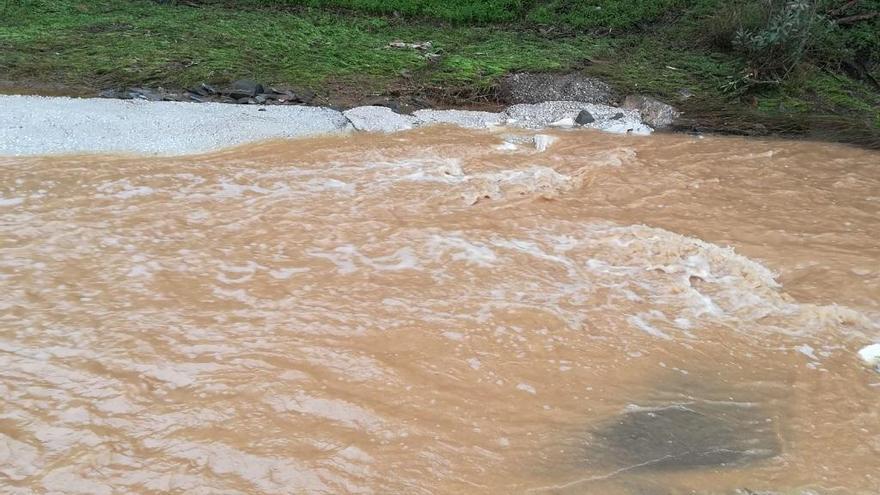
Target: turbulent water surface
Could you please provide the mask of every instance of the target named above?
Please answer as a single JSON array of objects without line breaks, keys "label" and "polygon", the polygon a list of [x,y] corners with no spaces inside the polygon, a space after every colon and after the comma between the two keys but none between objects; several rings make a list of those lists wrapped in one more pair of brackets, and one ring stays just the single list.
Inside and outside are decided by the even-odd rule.
[{"label": "turbulent water surface", "polygon": [[167,158],[73,156],[0,160],[0,493],[372,494],[553,493],[590,494],[732,494],[750,490],[874,495],[880,490],[880,376],[860,366],[854,352],[880,334],[880,154],[828,144],[676,136],[624,137],[587,132],[560,132],[537,140],[546,151],[536,151],[531,133],[434,128],[387,136],[365,135],[267,143],[204,156]]}]

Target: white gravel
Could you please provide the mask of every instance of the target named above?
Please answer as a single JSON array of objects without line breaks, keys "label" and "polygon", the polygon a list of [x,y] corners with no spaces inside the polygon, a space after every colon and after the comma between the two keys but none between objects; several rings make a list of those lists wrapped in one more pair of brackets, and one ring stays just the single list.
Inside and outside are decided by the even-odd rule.
[{"label": "white gravel", "polygon": [[413,116],[398,114],[389,108],[380,106],[361,106],[343,112],[345,117],[351,122],[355,129],[366,132],[395,132],[412,129],[417,123],[417,119]]},{"label": "white gravel", "polygon": [[137,100],[87,99],[29,96],[0,96],[0,156],[44,155],[82,153],[112,153],[158,155],[180,155],[207,152],[254,141],[276,138],[290,138],[357,131],[378,132],[393,132],[435,124],[450,124],[468,128],[490,128],[503,125],[539,129],[555,126],[571,126],[580,109],[588,109],[596,120],[586,126],[604,131],[648,134],[653,130],[641,122],[638,112],[608,106],[573,102],[551,102],[515,105],[500,113],[447,110],[421,110],[412,115],[400,115],[384,107],[358,107],[342,112],[323,107],[235,105],[215,103],[155,102]]},{"label": "white gravel", "polygon": [[479,129],[480,128],[488,128],[504,124],[504,115],[501,113],[496,113],[480,111],[452,110],[439,110],[425,109],[423,110],[418,110],[413,113],[420,121],[421,125],[438,124],[443,124],[454,125],[465,128]]},{"label": "white gravel", "polygon": [[643,122],[638,112],[634,110],[604,105],[570,101],[549,101],[535,104],[520,104],[511,106],[504,112],[507,125],[536,129],[542,129],[548,127],[569,127],[574,125],[574,120],[581,110],[588,110],[596,121],[583,126],[613,133],[627,133],[647,135],[654,130]]},{"label": "white gravel", "polygon": [[251,106],[214,103],[150,102],[140,100],[84,99],[29,96],[0,96],[0,155],[66,154],[71,153],[123,153],[157,155],[176,155],[206,152],[252,141],[275,138],[288,138],[342,132],[350,128],[349,122],[340,112],[326,108],[298,106]]}]

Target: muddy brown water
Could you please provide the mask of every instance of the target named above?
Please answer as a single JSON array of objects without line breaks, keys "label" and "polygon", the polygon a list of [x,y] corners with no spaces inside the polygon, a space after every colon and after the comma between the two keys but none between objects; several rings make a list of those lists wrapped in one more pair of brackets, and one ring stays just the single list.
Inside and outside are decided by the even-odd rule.
[{"label": "muddy brown water", "polygon": [[399,494],[729,494],[761,489],[787,493],[874,494],[880,492],[880,376],[860,366],[854,353],[880,333],[880,153],[827,144],[681,136],[621,137],[589,132],[557,132],[548,151],[537,153],[527,132],[434,128],[387,136],[361,135],[258,144],[204,156],[160,158],[78,156],[0,159],[0,484],[2,493]]}]

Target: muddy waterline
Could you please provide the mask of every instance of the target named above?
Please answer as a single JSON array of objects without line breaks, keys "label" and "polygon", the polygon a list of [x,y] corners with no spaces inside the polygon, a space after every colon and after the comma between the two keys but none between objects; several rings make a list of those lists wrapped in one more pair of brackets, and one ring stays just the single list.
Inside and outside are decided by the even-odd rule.
[{"label": "muddy waterline", "polygon": [[858,365],[854,351],[880,334],[880,153],[827,144],[679,136],[621,137],[589,132],[558,132],[547,152],[537,153],[523,132],[430,128],[397,135],[364,135],[266,143],[193,158],[141,158],[78,156],[0,160],[0,490],[4,493],[152,493],[223,494],[358,493],[586,493],[619,494],[736,493],[737,489],[850,494],[880,493],[880,377]]}]

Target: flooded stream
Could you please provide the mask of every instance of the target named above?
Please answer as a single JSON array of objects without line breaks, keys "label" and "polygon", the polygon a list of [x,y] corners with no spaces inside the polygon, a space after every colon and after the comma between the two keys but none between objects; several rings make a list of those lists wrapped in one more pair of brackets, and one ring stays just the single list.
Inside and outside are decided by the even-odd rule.
[{"label": "flooded stream", "polygon": [[258,144],[203,156],[164,158],[82,156],[0,159],[0,493],[159,494],[744,494],[768,489],[779,493],[872,494],[880,493],[880,376],[860,366],[855,352],[880,334],[880,153],[829,144],[665,135],[646,137],[558,131],[538,140],[549,147],[540,153],[526,131],[472,131],[435,127],[391,135],[356,135]]}]

